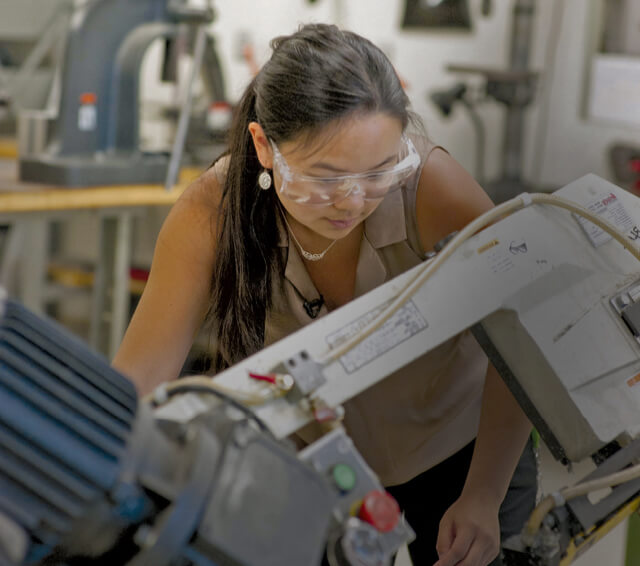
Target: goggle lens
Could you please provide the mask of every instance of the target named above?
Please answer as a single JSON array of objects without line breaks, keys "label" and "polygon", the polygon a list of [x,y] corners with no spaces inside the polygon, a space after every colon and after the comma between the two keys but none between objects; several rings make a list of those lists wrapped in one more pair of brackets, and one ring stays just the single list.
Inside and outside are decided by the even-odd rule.
[{"label": "goggle lens", "polygon": [[327,206],[353,195],[360,195],[366,200],[375,200],[383,198],[386,194],[399,188],[404,181],[417,170],[420,160],[416,150],[409,138],[403,136],[404,145],[396,166],[387,170],[327,178],[310,177],[291,172],[287,164],[275,144],[273,144],[275,165],[281,178],[280,193],[286,198],[300,204]]}]

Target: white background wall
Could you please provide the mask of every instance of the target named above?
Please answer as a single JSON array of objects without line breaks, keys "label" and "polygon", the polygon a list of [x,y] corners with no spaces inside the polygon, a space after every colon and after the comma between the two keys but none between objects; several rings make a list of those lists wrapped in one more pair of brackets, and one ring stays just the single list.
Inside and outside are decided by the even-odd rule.
[{"label": "white background wall", "polygon": [[[362,34],[382,47],[397,68],[399,74],[408,84],[407,90],[415,110],[423,117],[429,134],[452,151],[469,170],[473,168],[473,136],[469,135],[469,123],[462,111],[458,110],[446,121],[439,117],[434,106],[427,101],[427,93],[432,89],[445,87],[454,83],[456,78],[445,71],[445,64],[453,62],[504,65],[506,61],[505,45],[508,39],[509,2],[496,2],[495,14],[489,19],[478,19],[479,2],[472,2],[474,28],[471,33],[434,31],[428,32],[399,30],[404,6],[401,1],[333,0],[320,0],[311,5],[304,0],[281,0],[274,2],[257,2],[250,0],[238,0],[231,6],[219,4],[219,20],[214,26],[226,62],[233,61],[239,32],[253,39],[259,60],[266,60],[269,54],[268,42],[274,35],[293,32],[300,22],[339,20],[340,25]],[[237,97],[246,84],[249,72],[241,63],[227,66],[227,75],[230,85],[230,96]],[[497,106],[491,104],[481,110],[489,122],[489,130],[492,135],[500,128],[502,114]],[[487,143],[487,150],[490,167],[498,161],[499,143]],[[252,9],[261,26],[248,26],[243,15]]]},{"label": "white background wall", "polygon": [[[474,141],[468,119],[460,107],[447,119],[442,118],[426,96],[431,89],[445,87],[460,79],[477,83],[478,79],[463,75],[455,76],[444,69],[448,63],[469,63],[504,68],[507,63],[513,0],[495,0],[493,14],[487,18],[480,16],[480,0],[469,0],[474,25],[471,33],[455,31],[404,31],[400,29],[403,7],[401,0],[319,0],[314,4],[299,0],[237,0],[232,3],[217,2],[219,17],[213,27],[222,53],[231,97],[237,98],[249,79],[248,70],[237,57],[238,37],[249,37],[256,45],[259,61],[265,61],[269,54],[268,40],[276,34],[292,32],[300,22],[340,20],[341,25],[364,35],[378,44],[387,52],[399,73],[408,83],[408,93],[415,109],[423,118],[431,136],[450,150],[469,170],[473,170]],[[525,176],[544,185],[562,185],[589,171],[609,178],[606,150],[614,140],[640,144],[640,128],[585,119],[583,111],[589,64],[592,20],[602,0],[538,0],[536,10],[536,25],[530,63],[532,70],[543,71],[538,96],[529,113],[525,152]],[[488,102],[479,109],[488,129],[486,148],[488,177],[495,176],[499,170],[502,129],[502,107],[494,102]],[[557,21],[561,23],[556,50],[548,53]],[[543,148],[538,160],[543,167],[534,169],[534,150]],[[251,25],[244,14],[250,14],[259,25]]]}]

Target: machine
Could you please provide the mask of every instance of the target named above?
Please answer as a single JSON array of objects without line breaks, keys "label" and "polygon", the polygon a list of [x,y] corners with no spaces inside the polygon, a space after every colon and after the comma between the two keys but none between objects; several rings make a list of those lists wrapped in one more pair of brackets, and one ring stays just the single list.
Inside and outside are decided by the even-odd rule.
[{"label": "machine", "polygon": [[2,19],[0,23],[0,132],[4,135],[15,135],[18,129],[17,118],[19,113],[38,114],[47,114],[48,108],[55,106],[57,93],[56,82],[56,71],[62,57],[73,0],[48,0],[42,1],[4,0],[2,4]]},{"label": "machine", "polygon": [[[522,533],[503,543],[508,566],[566,566],[614,524],[635,511],[640,503],[640,255],[640,199],[591,174],[549,195],[522,195],[497,207],[462,229],[436,256],[213,378],[185,378],[158,388],[148,403],[138,403],[131,384],[78,343],[11,302],[5,302],[0,328],[0,430],[0,563],[12,564],[132,564],[228,564],[238,566],[319,564],[324,554],[332,565],[384,566],[401,543],[411,538],[411,531],[340,427],[341,404],[468,327],[472,329],[555,457],[567,464],[592,457],[600,465],[591,479],[542,500]],[[326,433],[298,454],[287,445],[288,436],[314,420]],[[606,485],[612,493],[593,505],[585,495]]]},{"label": "machine", "polygon": [[[0,330],[0,564],[172,566],[183,565],[274,566],[319,565],[325,554],[330,565],[383,565],[413,534],[402,518],[397,504],[385,491],[339,426],[298,454],[288,443],[276,438],[260,418],[235,401],[218,392],[217,404],[184,425],[155,418],[147,404],[138,402],[134,386],[79,341],[52,323],[38,318],[19,304],[3,299]],[[206,388],[188,385],[184,391],[209,392]]]},{"label": "machine", "polygon": [[[259,405],[256,410],[280,439],[313,420],[313,407],[333,409],[466,328],[471,328],[554,456],[566,465],[591,458],[600,465],[588,480],[607,485],[606,477],[636,463],[640,446],[640,320],[640,262],[636,242],[640,237],[640,199],[594,175],[588,175],[549,195],[526,195],[499,205],[485,218],[472,223],[453,239],[428,263],[417,267],[217,376],[214,383],[250,397],[264,393],[263,385],[247,377],[250,372],[313,376],[311,411],[282,397]],[[506,543],[511,566],[566,566],[621,518],[633,513],[640,500],[640,473],[637,467],[625,481],[595,505],[583,494],[573,498],[560,494],[539,523],[532,522],[529,533]],[[166,417],[189,420],[202,409],[179,398],[161,410]]]},{"label": "machine", "polygon": [[[204,27],[214,18],[212,9],[190,7],[185,0],[88,0],[77,7],[73,13],[63,66],[60,97],[61,105],[46,150],[19,157],[19,178],[24,181],[63,185],[68,187],[128,183],[160,183],[166,180],[170,156],[166,153],[148,153],[140,150],[139,137],[140,114],[139,103],[140,70],[144,56],[151,43],[159,39],[166,40],[168,47],[164,78],[170,79],[174,67],[171,63],[176,38],[187,36],[195,43],[194,66],[202,67],[204,84],[213,101],[224,101],[224,89],[221,72],[212,37],[204,32]],[[186,118],[178,136],[184,142]],[[186,114],[191,104],[184,104]],[[194,35],[202,38],[193,41]],[[198,27],[199,33],[192,33]]]}]

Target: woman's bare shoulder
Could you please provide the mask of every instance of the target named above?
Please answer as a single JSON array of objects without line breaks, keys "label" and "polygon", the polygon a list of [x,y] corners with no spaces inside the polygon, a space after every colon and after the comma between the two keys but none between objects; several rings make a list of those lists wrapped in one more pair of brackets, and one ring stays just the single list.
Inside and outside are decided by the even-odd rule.
[{"label": "woman's bare shoulder", "polygon": [[215,170],[210,169],[188,186],[169,212],[157,239],[149,279],[114,362],[116,367],[133,378],[141,391],[149,391],[159,383],[177,377],[183,364],[196,332],[202,323],[207,311],[210,292],[210,284],[215,262],[216,228],[217,212],[219,208],[221,187]]},{"label": "woman's bare shoulder", "polygon": [[224,178],[224,173],[226,173],[226,159],[222,158],[199,176],[187,187],[176,203],[185,208],[196,207],[204,211],[217,211],[220,203]]},{"label": "woman's bare shoulder", "polygon": [[203,251],[207,251],[206,256],[213,252],[216,235],[216,228],[221,199],[222,187],[219,171],[213,166],[202,174],[188,186],[173,206],[160,232],[157,245],[173,248],[178,245],[184,255],[189,256],[191,252],[195,252],[200,258]]}]

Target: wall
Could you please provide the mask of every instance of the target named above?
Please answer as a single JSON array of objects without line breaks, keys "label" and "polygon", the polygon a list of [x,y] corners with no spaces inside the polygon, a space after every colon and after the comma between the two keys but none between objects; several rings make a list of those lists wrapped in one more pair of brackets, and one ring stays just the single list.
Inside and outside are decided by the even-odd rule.
[{"label": "wall", "polygon": [[[334,21],[371,39],[385,50],[408,86],[407,90],[416,111],[422,116],[430,135],[449,150],[468,170],[474,171],[475,141],[469,119],[460,107],[448,118],[443,118],[426,96],[431,90],[446,87],[460,80],[479,86],[479,77],[448,72],[445,67],[450,63],[474,64],[504,69],[507,63],[513,2],[494,2],[494,12],[488,17],[480,16],[480,0],[469,0],[474,27],[471,33],[455,31],[405,31],[400,28],[403,6],[402,1],[320,0],[312,4],[304,0],[238,0],[232,3],[216,1],[218,17],[212,27],[222,59],[230,100],[237,100],[250,78],[249,70],[239,55],[242,41],[248,39],[254,44],[258,62],[262,64],[270,55],[269,40],[276,35],[290,33],[303,21]],[[536,22],[529,68],[542,72],[536,97],[529,110],[525,135],[524,176],[540,186],[560,186],[589,171],[609,178],[606,150],[613,141],[640,142],[640,129],[618,124],[584,119],[585,87],[588,77],[592,22],[600,0],[538,0],[535,15]],[[485,148],[487,178],[494,178],[500,170],[503,109],[496,101],[487,100],[478,107],[487,129]],[[260,26],[250,25],[245,17],[248,12]],[[557,32],[557,44],[552,43]]]},{"label": "wall", "polygon": [[[292,32],[300,22],[315,21],[339,21],[342,26],[362,34],[382,47],[395,65],[400,75],[408,84],[407,90],[415,109],[423,118],[430,135],[445,146],[470,170],[474,167],[474,153],[473,136],[469,136],[469,123],[464,113],[458,110],[446,121],[438,115],[437,110],[426,98],[430,90],[449,86],[458,79],[444,69],[449,62],[503,65],[506,59],[503,42],[508,39],[507,23],[510,13],[507,2],[496,3],[495,15],[487,19],[479,19],[479,1],[470,2],[475,29],[470,33],[445,31],[437,31],[428,33],[400,30],[403,6],[400,1],[320,0],[312,5],[303,0],[280,0],[276,2],[253,2],[249,0],[239,0],[232,5],[219,3],[219,19],[213,26],[224,59],[227,63],[226,72],[229,83],[229,93],[232,98],[237,98],[249,79],[248,71],[236,58],[238,37],[243,35],[250,38],[255,45],[259,61],[265,61],[269,54],[268,42],[275,35]],[[482,113],[488,120],[488,129],[491,137],[495,139],[501,124],[501,112],[495,103],[482,107]],[[496,170],[499,148],[497,143],[488,143],[489,171]],[[244,23],[244,10],[251,10],[260,26],[252,28]]]},{"label": "wall", "polygon": [[547,135],[544,142],[543,165],[541,171],[529,171],[533,175],[538,175],[543,183],[561,185],[588,172],[593,172],[607,178],[611,175],[607,161],[607,149],[613,142],[624,142],[640,145],[640,128],[617,123],[584,119],[584,85],[588,83],[589,55],[593,38],[590,33],[594,11],[598,11],[598,1],[572,0],[562,0],[566,5],[551,87]]},{"label": "wall", "polygon": [[[455,75],[445,70],[448,63],[475,64],[504,69],[507,63],[513,2],[494,2],[494,12],[487,18],[480,16],[480,0],[470,0],[473,23],[473,32],[443,31],[418,32],[401,30],[402,5],[401,1],[321,0],[312,5],[302,0],[283,0],[268,2],[239,0],[232,5],[219,3],[219,19],[213,26],[224,61],[230,98],[237,99],[250,77],[247,68],[237,57],[239,37],[247,37],[255,44],[259,62],[265,61],[269,54],[268,41],[274,35],[291,32],[299,22],[340,20],[341,25],[364,35],[378,44],[387,52],[402,78],[408,82],[408,92],[415,110],[423,117],[429,134],[448,149],[469,170],[473,172],[475,143],[469,119],[460,107],[448,118],[443,118],[426,96],[431,90],[446,87],[461,79],[477,86],[480,78],[469,75]],[[525,140],[524,176],[540,186],[560,186],[588,172],[610,177],[605,150],[614,141],[639,142],[640,129],[585,119],[583,113],[593,15],[599,0],[539,0],[536,7],[536,24],[529,68],[542,72],[537,95],[529,110]],[[496,177],[500,168],[503,108],[496,102],[488,100],[477,108],[487,127],[486,150],[486,170],[488,178]],[[250,9],[260,23],[260,27],[246,25],[244,11]],[[557,44],[553,43],[555,33],[559,33]]]}]

